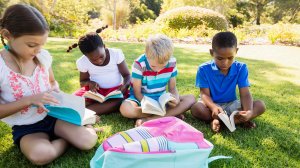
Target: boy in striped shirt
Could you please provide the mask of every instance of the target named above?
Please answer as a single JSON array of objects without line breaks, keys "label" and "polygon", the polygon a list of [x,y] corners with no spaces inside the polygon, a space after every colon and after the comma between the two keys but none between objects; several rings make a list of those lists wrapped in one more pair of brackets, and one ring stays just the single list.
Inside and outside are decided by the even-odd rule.
[{"label": "boy in striped shirt", "polygon": [[193,95],[179,96],[176,86],[176,79],[177,73],[176,60],[173,56],[173,45],[171,40],[167,36],[163,35],[156,35],[149,38],[146,43],[146,49],[145,54],[143,54],[135,60],[132,66],[132,85],[130,91],[130,97],[123,102],[120,108],[120,111],[123,116],[129,118],[137,118],[136,125],[137,126],[148,120],[149,120],[161,117],[156,115],[143,114],[140,106],[143,96],[147,96],[153,99],[158,100],[159,97],[166,92],[167,85],[169,91],[175,99],[174,101],[170,101],[167,106],[167,111],[166,116],[179,116],[183,117],[182,113],[190,109],[193,104],[195,103],[195,99]]}]

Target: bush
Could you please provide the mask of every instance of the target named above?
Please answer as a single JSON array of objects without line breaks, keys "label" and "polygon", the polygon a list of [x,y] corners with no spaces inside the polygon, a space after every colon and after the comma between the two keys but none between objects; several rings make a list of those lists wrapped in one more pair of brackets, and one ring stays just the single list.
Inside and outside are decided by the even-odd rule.
[{"label": "bush", "polygon": [[299,30],[300,26],[295,24],[284,24],[280,23],[276,25],[275,25],[270,29],[268,33],[268,37],[272,44],[273,44],[276,42],[278,42],[286,44],[295,44],[299,43],[300,39],[300,35]]},{"label": "bush", "polygon": [[180,29],[184,28],[191,29],[196,27],[200,25],[203,25],[209,28],[211,28],[217,30],[226,30],[228,26],[228,24],[226,18],[222,15],[212,10],[198,7],[185,6],[187,7],[182,7],[173,9],[159,16],[156,20],[156,22],[160,24],[164,24],[171,28],[176,29]]}]

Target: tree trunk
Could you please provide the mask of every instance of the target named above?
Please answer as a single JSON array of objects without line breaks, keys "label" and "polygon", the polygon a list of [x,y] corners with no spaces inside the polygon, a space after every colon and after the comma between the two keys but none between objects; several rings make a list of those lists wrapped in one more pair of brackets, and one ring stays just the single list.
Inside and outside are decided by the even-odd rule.
[{"label": "tree trunk", "polygon": [[262,12],[262,4],[259,2],[257,2],[256,9],[257,7],[256,11],[257,9],[256,16],[256,25],[260,25],[261,24],[260,19]]},{"label": "tree trunk", "polygon": [[114,0],[114,2],[113,6],[114,4],[113,9],[113,29],[116,30],[116,6],[117,0]]}]

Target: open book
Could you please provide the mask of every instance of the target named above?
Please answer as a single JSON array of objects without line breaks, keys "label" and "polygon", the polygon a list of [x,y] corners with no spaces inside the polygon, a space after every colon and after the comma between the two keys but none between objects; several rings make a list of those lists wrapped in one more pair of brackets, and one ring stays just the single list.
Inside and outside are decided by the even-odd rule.
[{"label": "open book", "polygon": [[166,112],[166,106],[167,102],[177,100],[169,93],[164,93],[159,97],[158,101],[155,100],[149,97],[145,96],[143,98],[141,102],[142,113],[153,114],[161,116],[165,116]]},{"label": "open book", "polygon": [[84,97],[92,99],[97,101],[101,103],[102,103],[109,99],[118,98],[124,98],[124,97],[121,91],[120,90],[116,90],[114,91],[109,93],[108,95],[104,96],[98,93],[97,93],[90,91],[85,92],[84,96],[83,94]]},{"label": "open book", "polygon": [[236,127],[235,128],[234,117],[239,111],[236,111],[232,112],[230,116],[228,116],[228,115],[225,110],[224,113],[219,113],[218,116],[228,128],[231,132],[235,131]]},{"label": "open book", "polygon": [[86,108],[85,107],[85,101],[83,97],[81,97],[61,92],[57,93],[55,92],[50,93],[61,103],[58,105],[45,105],[45,107],[49,110],[48,115],[59,119],[76,125],[80,125],[95,124],[96,120],[95,112]]}]

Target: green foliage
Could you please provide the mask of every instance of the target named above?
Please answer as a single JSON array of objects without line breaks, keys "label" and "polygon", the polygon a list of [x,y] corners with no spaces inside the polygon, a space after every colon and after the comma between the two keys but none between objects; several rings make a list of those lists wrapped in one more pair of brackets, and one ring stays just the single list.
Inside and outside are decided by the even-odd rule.
[{"label": "green foliage", "polygon": [[268,37],[272,44],[273,44],[277,42],[288,44],[294,44],[299,43],[300,39],[300,34],[299,29],[300,31],[300,26],[298,25],[289,25],[280,23],[280,24],[277,25],[272,27],[268,32]]},{"label": "green foliage", "polygon": [[0,16],[2,16],[2,14],[4,11],[9,1],[10,0],[0,0]]},{"label": "green foliage", "polygon": [[[119,27],[124,27],[126,26],[130,11],[129,9],[129,5],[128,1],[124,0],[119,0],[121,1],[117,1],[116,6],[116,26],[117,30]],[[113,26],[113,5],[109,3],[107,4],[110,4],[106,7],[103,7],[101,11],[101,18],[103,19],[104,23],[108,25]]]},{"label": "green foliage", "polygon": [[58,0],[49,18],[49,24],[51,31],[51,36],[75,37],[77,37],[81,35],[85,32],[86,28],[89,17],[88,15],[89,7],[89,3],[88,1],[66,0]]},{"label": "green foliage", "polygon": [[153,11],[156,16],[159,16],[161,8],[161,6],[163,2],[163,0],[141,0],[142,3],[146,5],[148,9]]},{"label": "green foliage", "polygon": [[159,16],[156,20],[157,23],[161,24],[165,24],[169,27],[175,29],[187,28],[190,29],[196,27],[200,25],[204,25],[209,28],[211,28],[217,30],[226,30],[228,26],[227,20],[226,20],[224,16],[219,13],[216,12],[209,9],[204,8],[187,6],[188,7],[182,7],[173,9]]},{"label": "green foliage", "polygon": [[231,9],[233,10],[229,10],[227,16],[227,17],[229,21],[233,27],[237,27],[238,25],[242,25],[245,19],[244,20],[244,15],[243,15],[236,10],[237,9]]},{"label": "green foliage", "polygon": [[131,10],[129,18],[129,22],[134,24],[138,22],[136,21],[144,21],[148,19],[155,19],[157,17],[152,10],[149,10],[145,4],[142,3],[137,6],[136,6]]}]

